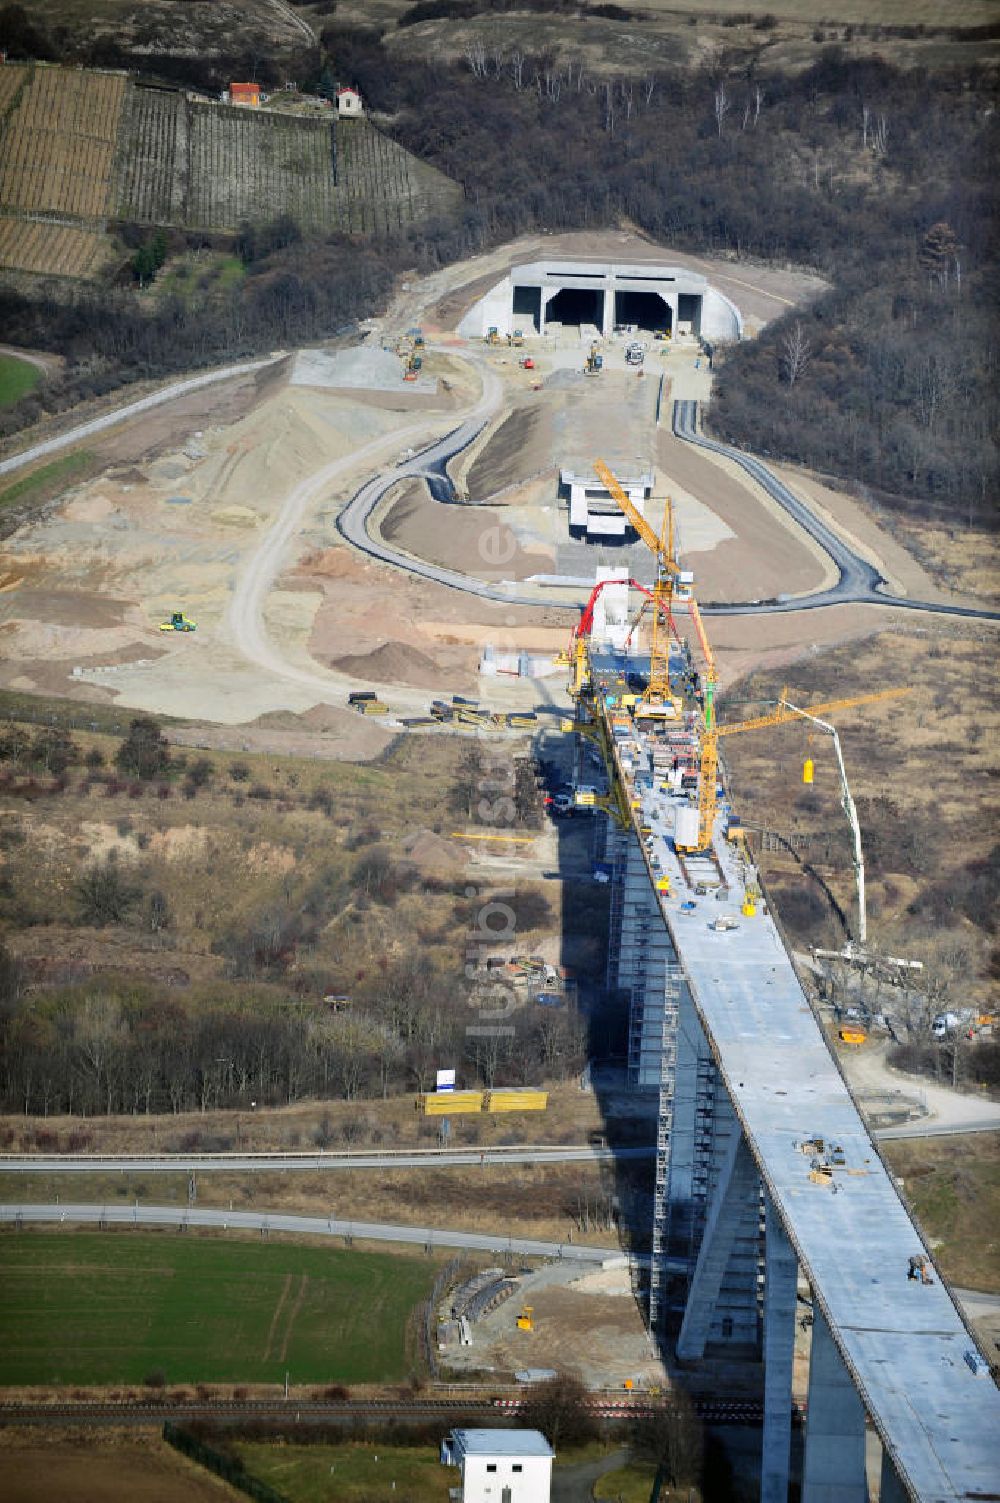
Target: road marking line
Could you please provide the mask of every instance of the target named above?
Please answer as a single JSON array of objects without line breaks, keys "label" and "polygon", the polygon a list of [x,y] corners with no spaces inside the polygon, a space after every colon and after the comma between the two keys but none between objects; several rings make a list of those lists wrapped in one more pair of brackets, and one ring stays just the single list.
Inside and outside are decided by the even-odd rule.
[{"label": "road marking line", "polygon": [[714,281],[728,282],[755,292],[762,296],[792,307],[801,306],[796,300],[791,300],[773,292],[769,292],[760,287],[727,274],[720,273],[715,276]]}]

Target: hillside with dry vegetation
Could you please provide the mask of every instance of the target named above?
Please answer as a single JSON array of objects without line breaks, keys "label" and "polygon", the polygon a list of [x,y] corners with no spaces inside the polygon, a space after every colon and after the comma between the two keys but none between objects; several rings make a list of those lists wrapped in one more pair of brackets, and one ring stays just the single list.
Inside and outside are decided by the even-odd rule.
[{"label": "hillside with dry vegetation", "polygon": [[[0,935],[3,941],[0,1093],[7,1108],[31,1114],[157,1112],[246,1105],[251,1095],[263,1108],[313,1098],[348,1099],[429,1087],[441,1058],[455,1058],[470,1081],[524,1083],[571,1074],[582,1062],[582,1034],[573,1008],[541,1009],[512,994],[517,1033],[489,1053],[464,1034],[472,995],[465,934],[474,915],[463,848],[449,837],[457,816],[465,814],[470,779],[481,775],[458,739],[401,739],[377,762],[365,765],[183,751],[170,746],[154,722],[139,716],[124,737],[9,721],[0,724]],[[559,947],[560,908],[530,879],[510,899],[522,948]],[[529,829],[539,818],[531,778],[519,803]],[[585,902],[577,918],[582,933],[599,928]]]},{"label": "hillside with dry vegetation", "polygon": [[[742,700],[775,699],[790,678],[794,703],[805,704],[865,693],[879,686],[909,686],[906,698],[834,713],[851,787],[858,808],[866,860],[870,936],[884,952],[923,960],[938,992],[964,1004],[987,1001],[997,974],[995,895],[997,871],[995,782],[1000,711],[993,684],[982,668],[988,654],[987,639],[957,625],[931,623],[873,636],[862,645],[814,655],[783,673],[756,673],[735,688],[726,703],[725,718],[738,719],[746,713]],[[751,837],[783,924],[797,946],[836,945],[855,932],[855,900],[847,820],[841,811],[838,778],[831,746],[824,735],[796,723],[725,739],[723,746],[730,784],[741,818],[757,833]],[[804,787],[801,768],[807,755],[815,762],[815,782]]]}]

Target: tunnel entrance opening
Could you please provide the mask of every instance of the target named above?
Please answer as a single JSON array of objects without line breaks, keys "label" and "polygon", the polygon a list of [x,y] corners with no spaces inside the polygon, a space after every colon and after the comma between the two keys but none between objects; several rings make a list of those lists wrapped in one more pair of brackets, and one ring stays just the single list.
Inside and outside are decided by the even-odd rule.
[{"label": "tunnel entrance opening", "polygon": [[653,292],[628,290],[615,292],[615,326],[633,327],[644,332],[653,333],[657,331],[672,332],[672,313],[669,305],[661,295]]},{"label": "tunnel entrance opening", "polygon": [[546,322],[558,322],[564,325],[593,325],[602,331],[604,326],[604,291],[600,289],[576,288],[562,288],[548,302],[545,312]]},{"label": "tunnel entrance opening", "polygon": [[513,292],[512,314],[514,327],[521,327],[523,332],[540,332],[541,324],[541,287],[515,286]]},{"label": "tunnel entrance opening", "polygon": [[681,294],[678,300],[678,333],[700,336],[701,329],[702,299],[701,295]]}]

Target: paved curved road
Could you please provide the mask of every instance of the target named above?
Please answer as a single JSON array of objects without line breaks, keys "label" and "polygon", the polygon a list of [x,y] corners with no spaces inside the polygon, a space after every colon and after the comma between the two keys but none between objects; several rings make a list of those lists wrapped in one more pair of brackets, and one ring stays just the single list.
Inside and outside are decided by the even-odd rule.
[{"label": "paved curved road", "polygon": [[[463,358],[471,359],[481,374],[484,388],[482,399],[459,426],[424,448],[411,459],[375,476],[359,489],[339,514],[336,523],[338,531],[352,546],[374,558],[439,584],[500,603],[578,609],[564,598],[548,599],[537,593],[519,594],[514,587],[488,583],[473,576],[438,566],[396,549],[370,533],[369,524],[374,510],[388,490],[402,479],[439,474],[445,463],[470,445],[500,408],[504,396],[501,380],[484,362],[464,351]],[[484,563],[490,561],[484,553]]]},{"label": "paved curved road", "polygon": [[0,1204],[0,1226],[31,1224],[114,1225],[254,1231],[266,1236],[275,1231],[299,1235],[416,1245],[427,1248],[453,1248],[499,1254],[510,1252],[525,1256],[557,1258],[598,1265],[624,1257],[617,1247],[596,1247],[454,1230],[375,1223],[264,1212],[230,1211],[221,1208],[173,1207],[151,1205],[39,1204]]},{"label": "paved curved road", "polygon": [[509,1165],[540,1165],[572,1162],[609,1163],[648,1158],[656,1152],[653,1147],[634,1147],[615,1150],[593,1146],[527,1146],[512,1148],[442,1150],[436,1149],[392,1152],[236,1153],[198,1153],[153,1155],[71,1154],[0,1155],[0,1172],[22,1173],[165,1172],[230,1172],[339,1170],[462,1167],[467,1166],[494,1168]]},{"label": "paved curved road", "polygon": [[[783,601],[703,605],[702,614],[724,616],[788,613],[850,603],[860,603],[983,620],[1000,620],[1000,613],[963,606],[920,601],[886,593],[882,574],[853,550],[782,483],[758,458],[701,436],[697,428],[697,401],[675,402],[672,428],[677,437],[735,460],[820,546],[838,569],[839,581],[833,588]],[[394,548],[369,532],[370,517],[389,488],[404,477],[426,475],[430,467],[441,465],[472,442],[488,417],[469,420],[407,462],[372,478],[353,496],[336,521],[338,529],[353,546],[372,557],[410,573],[478,597],[514,605],[577,610],[584,600],[575,601],[519,592],[515,586],[490,584],[470,575],[440,567]],[[497,379],[477,361],[486,381]]]},{"label": "paved curved road", "polygon": [[755,456],[708,438],[698,431],[697,401],[687,400],[674,403],[672,424],[673,434],[687,442],[732,460],[757,482],[826,553],[839,571],[839,582],[830,589],[782,601],[703,606],[702,614],[733,615],[787,613],[848,603],[862,603],[983,620],[1000,620],[1000,613],[968,607],[928,602],[890,594],[884,588],[886,581],[877,569],[854,551],[798,498]]}]

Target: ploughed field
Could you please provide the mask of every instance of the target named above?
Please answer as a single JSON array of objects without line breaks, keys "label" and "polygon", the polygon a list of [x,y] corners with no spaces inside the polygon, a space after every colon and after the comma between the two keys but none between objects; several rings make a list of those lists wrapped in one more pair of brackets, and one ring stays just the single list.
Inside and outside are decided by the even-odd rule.
[{"label": "ploughed field", "polygon": [[82,1230],[69,1233],[9,1232],[0,1237],[0,1325],[6,1335],[0,1353],[0,1384],[8,1386],[141,1384],[152,1374],[166,1382],[283,1382],[287,1371],[297,1383],[391,1381],[406,1374],[405,1331],[413,1308],[428,1295],[436,1267],[430,1258],[199,1237],[192,1234],[92,1233]]}]

